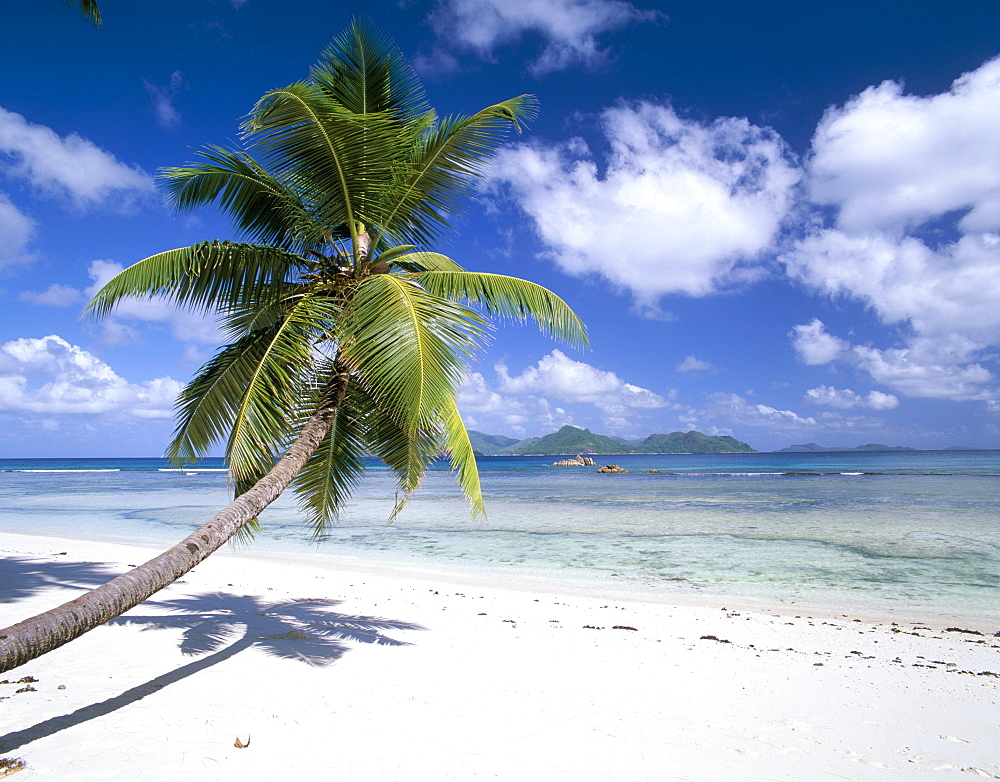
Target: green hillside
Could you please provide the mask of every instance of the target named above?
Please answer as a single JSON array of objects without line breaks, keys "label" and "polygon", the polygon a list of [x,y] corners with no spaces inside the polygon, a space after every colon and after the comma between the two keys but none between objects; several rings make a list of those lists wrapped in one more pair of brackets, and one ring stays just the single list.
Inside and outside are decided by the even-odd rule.
[{"label": "green hillside", "polygon": [[520,442],[518,439],[500,435],[493,435],[484,433],[474,430],[469,430],[468,432],[473,449],[477,452],[486,455],[496,455],[500,453],[505,449]]},{"label": "green hillside", "polygon": [[642,453],[719,453],[724,452],[747,453],[756,452],[751,446],[730,436],[709,436],[693,430],[686,432],[675,432],[668,434],[654,434],[637,443],[633,443],[633,452]]},{"label": "green hillside", "polygon": [[618,454],[632,452],[624,449],[628,448],[606,436],[593,433],[589,430],[566,425],[557,431],[511,451],[518,455],[572,455],[580,453],[607,454]]},{"label": "green hillside", "polygon": [[[613,455],[636,453],[720,453],[724,452],[747,453],[756,452],[751,446],[728,436],[708,436],[696,431],[653,434],[639,441],[630,441],[594,433],[589,430],[567,425],[557,431],[543,437],[519,442],[497,435],[487,435],[477,432],[470,432],[474,448],[481,453],[488,455],[502,454],[519,455],[574,455],[578,454]],[[495,447],[504,440],[508,444]]]}]

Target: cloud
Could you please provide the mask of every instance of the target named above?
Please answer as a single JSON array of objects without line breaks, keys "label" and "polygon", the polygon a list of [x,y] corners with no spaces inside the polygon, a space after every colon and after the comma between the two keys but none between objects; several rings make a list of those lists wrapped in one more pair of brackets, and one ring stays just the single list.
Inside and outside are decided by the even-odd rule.
[{"label": "cloud", "polygon": [[868,88],[841,107],[829,108],[818,127],[813,140],[809,188],[813,202],[838,206],[837,227],[854,233],[914,226],[953,210],[968,210],[960,223],[966,231],[991,231],[1000,229],[1000,135],[997,131],[997,118],[1000,114],[1000,57],[957,79],[948,93],[923,97],[903,94],[903,85],[890,81]]},{"label": "cloud", "polygon": [[818,365],[830,363],[842,355],[850,347],[848,343],[826,332],[823,322],[818,319],[814,319],[808,324],[796,325],[789,334],[793,341],[793,346],[803,363],[810,365]]},{"label": "cloud", "polygon": [[904,396],[993,402],[1000,397],[994,376],[983,364],[992,360],[1000,340],[1000,134],[996,134],[996,117],[1000,115],[1000,61],[1000,57],[957,79],[949,92],[928,96],[904,95],[902,85],[890,81],[867,89],[841,106],[829,109],[817,129],[808,168],[808,192],[815,203],[833,207],[833,225],[819,224],[780,256],[790,278],[828,297],[853,299],[866,305],[884,324],[898,326],[900,343],[889,347],[853,346],[824,332],[819,320],[792,333],[794,343],[805,363],[848,362]]},{"label": "cloud", "polygon": [[807,399],[815,404],[828,406],[839,409],[847,409],[860,407],[876,410],[888,410],[899,406],[899,399],[893,395],[877,391],[872,391],[866,396],[862,396],[850,389],[838,389],[830,386],[823,385],[807,390],[806,395]]},{"label": "cloud", "polygon": [[853,236],[837,230],[824,230],[803,240],[782,257],[790,276],[831,297],[844,296],[864,301],[885,323],[907,323],[916,336],[937,338],[958,333],[980,348],[1000,340],[1000,237],[988,234],[973,234],[934,249],[913,237],[896,239],[884,234]]},{"label": "cloud", "polygon": [[995,378],[990,371],[978,363],[934,359],[935,350],[921,350],[922,345],[915,349],[911,348],[882,350],[863,346],[854,346],[853,355],[855,363],[870,374],[873,379],[909,397],[920,398],[949,399],[955,401],[1000,401],[1000,392],[996,387]]},{"label": "cloud", "polygon": [[152,178],[138,167],[130,167],[118,161],[113,155],[73,132],[63,138],[47,127],[30,123],[22,116],[0,107],[0,161],[7,158],[6,173],[26,180],[39,191],[48,195],[66,198],[77,208],[113,205],[118,208],[127,207],[137,198],[149,196],[154,190]]},{"label": "cloud", "polygon": [[705,408],[697,412],[700,418],[721,419],[736,422],[744,426],[765,426],[782,430],[794,429],[799,430],[803,427],[815,427],[817,423],[816,419],[810,416],[804,417],[789,409],[780,409],[759,403],[755,404],[747,401],[744,397],[733,393],[718,392],[707,395]]},{"label": "cloud", "polygon": [[47,289],[41,292],[25,291],[18,294],[18,299],[25,302],[44,306],[67,307],[81,302],[84,298],[81,291],[70,286],[54,283]]},{"label": "cloud", "polygon": [[506,397],[490,389],[483,375],[477,372],[472,372],[466,379],[460,388],[457,399],[460,408],[463,412],[495,414],[518,419],[516,423],[521,423],[527,411],[523,403],[510,397]]},{"label": "cloud", "polygon": [[632,409],[653,409],[671,406],[671,401],[647,389],[625,382],[614,373],[598,369],[588,364],[571,359],[558,350],[553,350],[550,354],[540,359],[536,365],[527,368],[519,376],[511,376],[506,366],[502,362],[496,366],[502,392],[515,395],[538,394],[568,402],[585,402],[593,404],[609,414],[621,415],[625,411]]},{"label": "cloud", "polygon": [[0,243],[0,269],[5,266],[32,260],[33,255],[27,251],[27,247],[35,232],[36,222],[26,215],[19,211],[4,193],[0,192]]},{"label": "cloud", "polygon": [[[166,324],[174,338],[183,341],[217,346],[223,341],[213,316],[178,308],[161,299],[132,299],[126,298],[119,301],[113,312],[113,317],[106,318],[101,322],[106,344],[113,345],[128,344],[138,339],[138,334],[132,327],[121,322],[127,320]],[[107,260],[96,260],[91,263],[88,272],[93,282],[83,293],[88,301],[109,281],[124,268],[121,264]]]},{"label": "cloud", "polygon": [[[981,364],[971,360],[974,344],[958,335],[948,335],[927,339],[911,338],[907,347],[881,349],[869,346],[852,344],[828,333],[820,320],[814,319],[809,324],[796,326],[789,335],[801,359],[808,364],[823,364],[839,361],[865,372],[876,382],[889,387],[907,397],[992,402],[1000,399],[993,374]],[[821,386],[806,392],[812,401],[837,407],[849,406],[847,393]],[[899,403],[894,396],[871,391],[863,406],[873,409],[889,409]]]},{"label": "cloud", "polygon": [[791,277],[830,297],[844,296],[864,302],[885,324],[901,324],[902,347],[849,346],[847,342],[826,333],[821,322],[815,319],[807,326],[796,326],[792,333],[793,343],[805,363],[820,364],[842,359],[869,373],[875,381],[887,385],[906,396],[959,400],[991,399],[999,397],[992,374],[979,362],[988,359],[1000,336],[1000,238],[987,234],[971,234],[933,250],[915,237],[896,239],[886,235],[852,236],[831,228],[805,239],[782,258]]},{"label": "cloud", "polygon": [[710,363],[699,359],[692,355],[688,355],[676,368],[676,372],[685,373],[716,372],[716,368]]},{"label": "cloud", "polygon": [[154,84],[143,79],[143,85],[151,97],[156,123],[166,129],[171,129],[180,124],[181,116],[172,102],[183,85],[182,71],[174,70],[167,85],[162,86]]},{"label": "cloud", "polygon": [[559,145],[521,144],[500,151],[490,180],[495,191],[508,194],[531,219],[545,249],[541,254],[554,260],[563,271],[576,276],[598,275],[631,292],[640,308],[654,308],[659,297],[669,294],[704,296],[761,276],[761,255],[773,247],[780,224],[790,209],[799,173],[779,135],[742,119],[722,118],[707,124],[681,118],[670,106],[645,102],[608,108],[601,116],[601,126],[609,147],[603,172],[585,143],[579,138]]},{"label": "cloud", "polygon": [[499,393],[491,389],[482,374],[473,372],[469,375],[459,390],[457,401],[465,423],[471,428],[480,428],[489,432],[513,433],[518,436],[526,436],[528,432],[543,433],[573,422],[573,417],[567,410],[551,403],[543,397],[533,395],[517,398]]},{"label": "cloud", "polygon": [[443,78],[456,72],[460,66],[459,61],[451,53],[436,47],[430,54],[417,54],[411,58],[411,64],[418,73],[426,77],[435,78]]},{"label": "cloud", "polygon": [[439,38],[475,52],[488,59],[498,46],[513,43],[526,33],[537,33],[544,41],[543,51],[528,67],[537,76],[578,63],[594,68],[606,59],[606,52],[599,48],[597,38],[600,34],[637,22],[665,19],[664,15],[656,11],[639,10],[625,0],[441,0],[430,18]]},{"label": "cloud", "polygon": [[48,415],[97,415],[138,419],[172,418],[174,400],[182,387],[181,383],[166,376],[134,385],[120,377],[106,364],[92,354],[56,335],[52,335],[39,339],[22,338],[0,345],[0,411]]}]

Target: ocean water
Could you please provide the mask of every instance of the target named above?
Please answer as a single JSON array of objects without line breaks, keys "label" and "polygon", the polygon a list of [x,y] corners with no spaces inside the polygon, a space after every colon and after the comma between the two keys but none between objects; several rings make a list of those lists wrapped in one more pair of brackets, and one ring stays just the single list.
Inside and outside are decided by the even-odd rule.
[{"label": "ocean water", "polygon": [[[544,576],[600,587],[608,584],[671,596],[709,595],[715,598],[885,614],[975,617],[1000,624],[1000,451],[874,453],[663,455],[602,457],[628,468],[629,474],[604,475],[591,468],[553,467],[554,457],[490,457],[479,460],[489,518],[472,519],[446,464],[435,465],[417,494],[392,525],[386,523],[396,494],[391,474],[377,462],[333,529],[318,542],[301,522],[290,491],[262,515],[264,529],[252,546],[264,552],[361,557],[370,561],[488,573],[499,577]],[[227,502],[226,473],[220,461],[207,460],[195,469],[174,470],[158,459],[0,460],[0,530],[162,545],[179,540]]]}]

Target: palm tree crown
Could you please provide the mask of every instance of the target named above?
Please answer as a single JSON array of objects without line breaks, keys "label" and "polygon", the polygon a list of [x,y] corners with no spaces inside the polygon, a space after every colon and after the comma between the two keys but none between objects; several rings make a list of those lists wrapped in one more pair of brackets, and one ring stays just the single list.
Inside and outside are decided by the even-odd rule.
[{"label": "palm tree crown", "polygon": [[242,123],[241,148],[207,147],[195,163],[163,171],[164,190],[179,209],[216,203],[229,213],[248,241],[207,243],[154,255],[127,269],[96,295],[90,311],[101,316],[126,296],[163,296],[189,308],[217,311],[228,341],[179,396],[179,422],[168,454],[178,460],[195,460],[224,438],[235,492],[241,494],[267,472],[312,414],[331,402],[338,411],[320,447],[293,483],[318,533],[330,522],[363,471],[363,455],[375,454],[396,471],[404,499],[417,486],[429,460],[448,451],[475,513],[483,510],[475,459],[453,399],[468,359],[485,336],[486,316],[534,317],[550,335],[575,343],[586,342],[582,326],[563,301],[543,288],[509,276],[468,272],[441,254],[416,249],[438,237],[509,128],[520,128],[536,107],[532,96],[516,97],[467,116],[439,118],[429,106],[419,80],[390,39],[357,21],[332,42],[306,80],[265,94]]}]

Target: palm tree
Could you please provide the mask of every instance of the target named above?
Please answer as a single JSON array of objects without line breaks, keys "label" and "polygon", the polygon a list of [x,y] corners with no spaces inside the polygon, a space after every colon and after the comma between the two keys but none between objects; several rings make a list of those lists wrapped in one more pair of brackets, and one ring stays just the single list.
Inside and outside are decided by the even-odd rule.
[{"label": "palm tree", "polygon": [[541,286],[503,275],[468,272],[442,254],[416,249],[438,237],[509,128],[519,129],[535,108],[531,96],[516,97],[467,116],[438,118],[428,105],[420,82],[390,39],[357,21],[332,42],[306,80],[265,94],[243,122],[241,148],[206,147],[196,162],[163,172],[166,193],[180,210],[216,203],[230,214],[247,241],[205,243],[156,254],[124,270],[96,295],[88,311],[102,317],[124,298],[156,296],[193,310],[217,313],[228,340],[177,398],[178,423],[167,454],[180,462],[194,461],[224,440],[235,500],[183,541],[148,562],[69,603],[0,632],[0,671],[20,665],[125,612],[180,577],[233,537],[253,535],[262,511],[291,484],[317,536],[322,534],[364,474],[364,456],[375,455],[396,472],[400,492],[394,515],[417,487],[429,462],[446,451],[474,514],[484,511],[473,450],[454,399],[469,359],[487,334],[488,318],[535,319],[545,333],[573,344],[586,344],[584,327],[563,301]]}]

